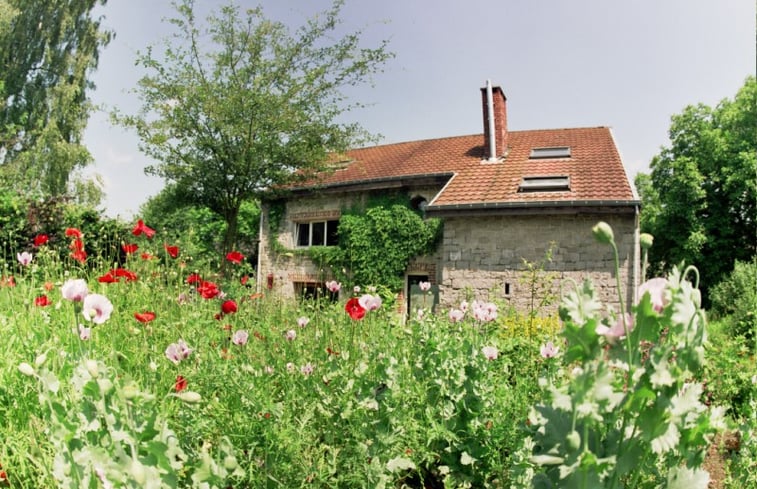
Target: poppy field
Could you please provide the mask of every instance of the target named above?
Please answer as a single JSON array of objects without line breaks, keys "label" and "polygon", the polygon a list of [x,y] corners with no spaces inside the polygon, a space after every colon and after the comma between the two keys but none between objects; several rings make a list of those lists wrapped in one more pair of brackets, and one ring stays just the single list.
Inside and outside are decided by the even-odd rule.
[{"label": "poppy field", "polygon": [[191,487],[214,488],[310,487],[654,487],[706,487],[705,473],[699,468],[712,434],[724,426],[722,409],[702,403],[702,386],[695,381],[703,362],[704,319],[688,269],[643,285],[640,302],[610,316],[586,282],[564,297],[559,323],[551,317],[528,321],[504,305],[473,297],[448,311],[421,311],[402,318],[395,296],[379,285],[326,283],[330,293],[320,300],[286,301],[256,288],[242,252],[228,253],[223,271],[191,269],[179,246],[168,245],[142,220],[132,230],[133,242],[121,243],[121,259],[91,264],[82,243],[88,238],[72,227],[61,233],[71,252],[64,258],[48,249],[47,236],[37,236],[0,277],[0,420],[0,487],[29,488]]}]

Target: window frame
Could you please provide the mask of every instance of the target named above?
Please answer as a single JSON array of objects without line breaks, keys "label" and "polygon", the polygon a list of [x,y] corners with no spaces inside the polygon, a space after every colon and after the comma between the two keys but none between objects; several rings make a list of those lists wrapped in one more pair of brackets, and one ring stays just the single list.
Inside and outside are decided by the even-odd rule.
[{"label": "window frame", "polygon": [[[315,246],[338,246],[339,242],[338,237],[338,219],[327,219],[323,220],[301,221],[295,222],[295,228],[294,243],[297,248],[307,248]],[[314,225],[322,225],[322,242],[319,244],[314,244]],[[307,244],[302,244],[301,234],[304,226],[307,226]]]}]

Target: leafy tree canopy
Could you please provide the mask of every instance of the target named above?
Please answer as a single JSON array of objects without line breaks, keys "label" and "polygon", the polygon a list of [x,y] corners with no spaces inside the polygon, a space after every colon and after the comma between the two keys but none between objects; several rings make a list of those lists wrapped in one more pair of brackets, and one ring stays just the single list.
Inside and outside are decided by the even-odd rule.
[{"label": "leafy tree canopy", "polygon": [[385,51],[386,42],[375,48],[361,48],[361,31],[338,37],[339,13],[343,2],[338,1],[327,11],[315,16],[293,33],[282,23],[266,19],[261,8],[243,11],[233,5],[228,5],[209,15],[204,26],[197,24],[193,0],[183,0],[177,4],[177,17],[169,20],[177,29],[176,36],[167,40],[160,55],[152,47],[137,59],[149,71],[135,90],[142,100],[141,110],[135,115],[114,114],[116,121],[137,131],[143,151],[158,161],[146,172],[162,177],[195,202],[220,215],[227,222],[224,246],[226,251],[235,244],[239,206],[271,188],[287,184],[323,168],[329,153],[344,151],[366,135],[359,125],[342,122],[344,114],[358,105],[347,102],[343,89],[366,82],[391,55]]},{"label": "leafy tree canopy", "polygon": [[671,144],[651,161],[651,174],[639,174],[635,181],[644,205],[641,217],[641,231],[653,234],[656,240],[650,254],[653,270],[659,272],[683,261],[697,266],[702,274],[703,289],[716,283],[732,270],[736,260],[749,261],[757,252],[757,79],[750,76],[733,100],[725,99],[714,108],[702,104],[686,107],[681,114],[673,116],[669,134]]},{"label": "leafy tree canopy", "polygon": [[111,40],[112,33],[101,29],[100,20],[92,18],[92,11],[97,4],[104,5],[107,0],[0,0],[0,183],[7,187],[21,186],[46,195],[61,195],[76,190],[70,183],[72,174],[91,162],[91,156],[80,141],[93,105],[87,99],[87,90],[94,88],[88,76],[97,66],[99,50]]}]

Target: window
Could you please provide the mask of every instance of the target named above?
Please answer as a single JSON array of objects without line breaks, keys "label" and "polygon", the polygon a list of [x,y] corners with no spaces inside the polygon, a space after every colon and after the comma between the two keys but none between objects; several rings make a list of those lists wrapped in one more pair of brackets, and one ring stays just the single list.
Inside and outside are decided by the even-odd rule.
[{"label": "window", "polygon": [[519,192],[532,192],[555,191],[566,191],[570,190],[570,181],[568,176],[536,176],[532,177],[523,177],[519,187]]},{"label": "window", "polygon": [[334,246],[338,245],[338,220],[329,220],[325,221],[301,222],[296,224],[296,243],[298,247],[321,246]]},{"label": "window", "polygon": [[532,159],[546,159],[567,158],[571,157],[571,147],[545,147],[541,148],[532,148],[529,158]]},{"label": "window", "polygon": [[330,291],[326,288],[324,283],[318,282],[293,282],[294,289],[296,297],[302,300],[325,300],[331,302],[337,302],[339,297],[338,291],[335,293]]}]

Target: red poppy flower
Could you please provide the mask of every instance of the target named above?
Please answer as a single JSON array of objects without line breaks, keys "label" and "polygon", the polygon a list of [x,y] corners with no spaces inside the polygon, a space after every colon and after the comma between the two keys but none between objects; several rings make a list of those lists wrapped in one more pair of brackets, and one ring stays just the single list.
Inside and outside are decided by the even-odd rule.
[{"label": "red poppy flower", "polygon": [[15,281],[13,275],[8,275],[10,276],[0,276],[0,286],[15,287]]},{"label": "red poppy flower", "polygon": [[132,231],[132,235],[138,236],[144,233],[148,238],[152,238],[155,234],[155,230],[151,228],[144,224],[143,220],[139,219]]},{"label": "red poppy flower", "polygon": [[250,296],[251,301],[252,300],[254,300],[262,298],[265,295],[262,293],[257,293]]},{"label": "red poppy flower", "polygon": [[119,279],[118,278],[114,276],[112,272],[108,272],[98,278],[98,282],[103,283],[118,283]]},{"label": "red poppy flower", "polygon": [[85,251],[81,250],[79,251],[75,251],[69,256],[73,259],[83,264],[85,263],[87,258],[87,254]]},{"label": "red poppy flower", "polygon": [[240,264],[245,258],[243,254],[238,251],[231,251],[233,252],[229,252],[226,256],[226,260],[231,262],[235,264]]},{"label": "red poppy flower", "polygon": [[0,482],[7,482],[7,474],[3,469],[2,471],[2,467],[0,464]]},{"label": "red poppy flower", "polygon": [[358,320],[362,319],[365,315],[367,311],[359,304],[359,298],[353,297],[346,303],[345,308],[346,311],[353,320]]},{"label": "red poppy flower", "polygon": [[209,299],[216,297],[220,292],[220,291],[215,283],[206,281],[202,281],[197,287],[197,291],[201,294],[202,298]]},{"label": "red poppy flower", "polygon": [[83,236],[80,230],[76,228],[67,228],[65,231],[65,235],[68,237],[82,238]]},{"label": "red poppy flower", "polygon": [[169,255],[173,258],[177,258],[179,253],[179,249],[178,246],[173,246],[166,244],[164,244],[164,248]]},{"label": "red poppy flower", "polygon": [[35,305],[41,307],[45,307],[51,305],[52,303],[49,298],[45,295],[42,295],[35,298]]},{"label": "red poppy flower", "polygon": [[240,278],[240,284],[242,285],[246,285],[248,282],[250,277],[247,275],[245,275]]},{"label": "red poppy flower", "polygon": [[180,392],[187,388],[187,381],[183,376],[179,375],[177,375],[174,388],[176,392]]},{"label": "red poppy flower", "polygon": [[34,247],[39,247],[44,245],[48,243],[49,239],[49,237],[45,234],[40,234],[35,236],[33,243]]},{"label": "red poppy flower", "polygon": [[186,280],[187,284],[201,283],[202,281],[200,275],[196,273],[193,273],[188,276]]},{"label": "red poppy flower", "polygon": [[141,313],[140,312],[134,313],[134,316],[137,320],[138,321],[142,323],[147,323],[155,319],[156,315],[154,312],[146,311]]},{"label": "red poppy flower", "polygon": [[224,315],[225,314],[231,314],[237,312],[238,307],[236,302],[233,300],[227,300],[222,304],[221,309]]},{"label": "red poppy flower", "polygon": [[79,238],[75,238],[71,243],[69,246],[70,249],[74,251],[78,251],[79,252],[84,250],[84,245],[83,241]]},{"label": "red poppy flower", "polygon": [[337,351],[333,350],[329,347],[327,347],[326,351],[329,356],[334,355],[334,356],[338,356],[340,353]]},{"label": "red poppy flower", "polygon": [[49,282],[45,282],[43,286],[46,291],[52,291],[55,287],[54,283],[47,281]]},{"label": "red poppy flower", "polygon": [[148,260],[154,258],[154,256],[148,253],[145,252],[141,254],[142,261],[143,260]]},{"label": "red poppy flower", "polygon": [[132,254],[136,252],[138,248],[138,244],[128,244],[124,243],[126,244],[122,244],[122,249],[128,256],[128,254]]},{"label": "red poppy flower", "polygon": [[125,278],[127,282],[134,281],[138,280],[138,279],[137,275],[133,272],[122,268],[118,268],[113,271],[116,277],[121,277]]}]

